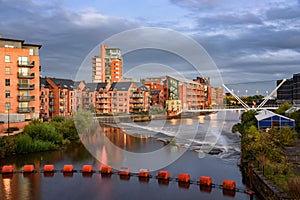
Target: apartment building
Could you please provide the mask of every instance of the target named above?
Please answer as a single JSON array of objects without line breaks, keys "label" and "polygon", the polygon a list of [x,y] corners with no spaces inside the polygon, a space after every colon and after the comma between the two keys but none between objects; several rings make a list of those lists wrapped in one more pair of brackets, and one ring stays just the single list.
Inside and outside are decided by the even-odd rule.
[{"label": "apartment building", "polygon": [[39,117],[46,118],[50,118],[54,116],[72,116],[72,113],[77,110],[76,104],[76,91],[74,87],[74,81],[67,79],[53,78],[48,77],[44,78],[41,78],[40,84],[41,112],[41,116]]},{"label": "apartment building", "polygon": [[164,77],[158,77],[146,78],[141,80],[141,83],[145,85],[149,91],[150,97],[150,106],[153,108],[161,109],[162,111],[165,107],[166,95],[166,87],[165,85],[166,79],[165,75]]},{"label": "apartment building", "polygon": [[0,34],[0,69],[3,71],[0,74],[0,78],[2,81],[0,89],[1,96],[0,97],[0,113],[4,114],[8,112],[12,115],[24,115],[26,120],[28,120],[39,117],[40,109],[39,88],[39,84],[40,64],[39,51],[42,45],[36,44],[27,44],[24,40],[4,38]]},{"label": "apartment building", "polygon": [[109,47],[102,44],[100,47],[100,56],[94,56],[92,59],[92,82],[96,83],[101,82],[119,82],[122,78],[123,68],[122,53],[121,49]]},{"label": "apartment building", "polygon": [[168,113],[175,113],[180,111],[181,109],[186,110],[196,110],[203,109],[205,106],[205,98],[204,87],[203,85],[191,80],[180,77],[170,76],[170,75],[166,77],[166,82],[167,94],[166,101],[167,109]]}]

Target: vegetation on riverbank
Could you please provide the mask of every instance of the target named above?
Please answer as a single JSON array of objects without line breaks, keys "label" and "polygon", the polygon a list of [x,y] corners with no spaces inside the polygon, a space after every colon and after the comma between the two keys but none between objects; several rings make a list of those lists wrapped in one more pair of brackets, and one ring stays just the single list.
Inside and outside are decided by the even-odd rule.
[{"label": "vegetation on riverbank", "polygon": [[[241,141],[241,157],[242,161],[245,161],[254,165],[256,171],[261,172],[265,177],[273,182],[290,196],[295,197],[300,195],[300,186],[295,184],[300,182],[300,175],[296,173],[292,164],[288,160],[284,152],[285,148],[291,146],[293,142],[297,137],[298,133],[289,127],[284,127],[281,129],[272,129],[266,132],[257,129],[257,121],[255,117],[257,112],[252,110],[242,114],[241,122],[232,127],[232,132],[240,132],[242,136]],[[284,105],[278,109],[280,114],[283,110],[289,107]]]},{"label": "vegetation on riverbank", "polygon": [[75,125],[75,124],[72,118],[67,118],[58,116],[52,118],[51,122],[41,122],[37,120],[31,121],[24,129],[23,133],[7,137],[0,137],[0,158],[6,157],[14,154],[18,154],[35,152],[51,150],[57,149],[66,144],[70,143],[70,141],[79,139]]}]

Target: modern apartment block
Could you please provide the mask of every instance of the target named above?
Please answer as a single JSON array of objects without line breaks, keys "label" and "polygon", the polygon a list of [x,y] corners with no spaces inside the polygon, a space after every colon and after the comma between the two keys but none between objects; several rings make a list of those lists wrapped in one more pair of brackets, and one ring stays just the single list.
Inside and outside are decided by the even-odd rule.
[{"label": "modern apartment block", "polygon": [[28,120],[39,117],[40,108],[39,89],[40,65],[39,50],[42,46],[38,44],[27,44],[24,40],[4,38],[0,35],[0,68],[2,71],[0,74],[0,80],[2,81],[0,89],[1,96],[0,97],[0,113],[3,114],[10,112],[10,115],[16,114],[14,115],[23,114],[26,120]]},{"label": "modern apartment block", "polygon": [[166,81],[167,95],[166,102],[167,108],[167,112],[173,114],[180,111],[178,108],[180,109],[187,110],[196,110],[203,109],[205,106],[205,98],[204,87],[203,85],[191,80],[179,77],[169,76],[167,76]]},{"label": "modern apartment block", "polygon": [[96,83],[101,82],[118,82],[122,79],[123,67],[122,57],[122,53],[121,49],[108,47],[102,44],[100,47],[100,56],[94,56],[92,59],[92,82]]},{"label": "modern apartment block", "polygon": [[[291,78],[286,80],[283,84],[277,91],[277,102],[280,104],[286,102],[287,102],[293,105],[294,106],[300,106],[300,73],[296,74],[293,74],[293,77]],[[277,80],[277,85],[279,85],[282,81],[283,80]]]}]

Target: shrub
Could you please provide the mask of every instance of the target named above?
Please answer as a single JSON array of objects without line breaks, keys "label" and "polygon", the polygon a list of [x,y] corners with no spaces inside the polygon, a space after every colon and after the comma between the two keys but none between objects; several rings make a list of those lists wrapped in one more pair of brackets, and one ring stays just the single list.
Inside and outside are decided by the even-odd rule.
[{"label": "shrub", "polygon": [[31,124],[31,123],[24,128],[24,133],[28,134],[32,139],[37,140],[48,141],[57,144],[61,143],[63,139],[63,135],[57,132],[54,126],[49,123],[37,123]]}]

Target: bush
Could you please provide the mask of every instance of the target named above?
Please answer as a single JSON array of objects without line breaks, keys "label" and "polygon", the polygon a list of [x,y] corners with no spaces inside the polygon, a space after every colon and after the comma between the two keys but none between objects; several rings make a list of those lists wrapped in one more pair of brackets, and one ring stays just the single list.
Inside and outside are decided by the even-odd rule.
[{"label": "bush", "polygon": [[26,134],[20,134],[17,138],[17,143],[16,152],[19,153],[28,153],[41,151],[45,151],[58,148],[56,147],[58,146],[53,143],[53,142],[38,140],[40,139],[33,140],[29,135],[25,133]]},{"label": "bush", "polygon": [[24,133],[28,134],[32,139],[37,140],[48,141],[57,144],[61,143],[63,139],[63,135],[57,132],[55,128],[52,124],[48,123],[31,123],[24,128]]}]

